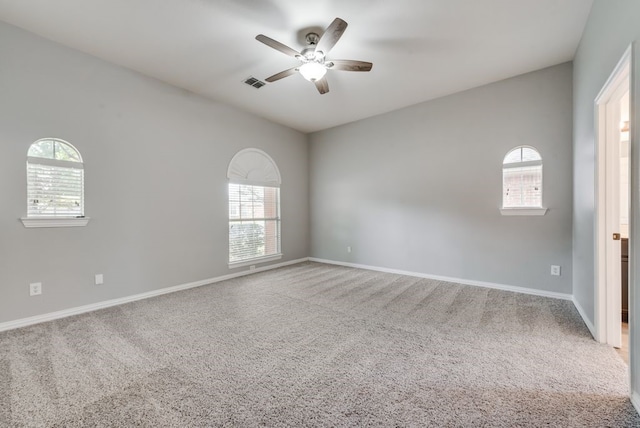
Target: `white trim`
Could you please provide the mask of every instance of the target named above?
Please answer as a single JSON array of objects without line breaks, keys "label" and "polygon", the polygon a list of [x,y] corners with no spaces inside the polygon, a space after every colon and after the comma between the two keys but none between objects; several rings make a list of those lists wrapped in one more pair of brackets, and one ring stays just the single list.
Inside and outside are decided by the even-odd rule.
[{"label": "white trim", "polygon": [[579,303],[575,298],[575,296],[572,296],[572,301],[576,309],[577,310],[586,326],[589,330],[593,338],[597,341],[596,335],[596,331],[595,327],[589,318],[587,317],[586,313],[582,307]]},{"label": "white trim", "polygon": [[229,269],[232,269],[254,265],[260,263],[264,263],[272,261],[281,259],[283,254],[279,253],[279,254],[272,255],[264,257],[250,259],[232,263],[228,263]]},{"label": "white trim", "polygon": [[503,216],[544,216],[548,210],[547,208],[501,208],[500,211]]},{"label": "white trim", "polygon": [[564,300],[572,300],[573,296],[569,294],[541,290],[516,286],[494,283],[464,279],[434,275],[427,274],[416,272],[393,269],[352,263],[329,260],[310,257],[309,261],[321,263],[337,265],[356,268],[383,272],[410,276],[436,280],[473,286],[481,287],[532,295],[554,298]]},{"label": "white trim", "polygon": [[630,397],[631,402],[635,408],[638,413],[640,413],[640,396],[637,392],[633,392],[633,390]]},{"label": "white trim", "polygon": [[72,161],[52,159],[48,158],[37,157],[27,156],[27,164],[34,164],[51,166],[58,167],[84,170],[84,164],[80,161]]},{"label": "white trim", "polygon": [[279,217],[261,217],[263,218],[257,217],[252,217],[248,218],[231,218],[229,219],[229,223],[240,223],[250,221],[279,221],[282,219]]},{"label": "white trim", "polygon": [[605,189],[605,136],[603,124],[607,122],[604,118],[605,109],[599,102],[600,94],[594,105],[594,122],[595,128],[594,133],[596,137],[595,148],[595,161],[594,182],[595,188],[594,236],[594,277],[595,281],[594,300],[594,323],[596,330],[595,340],[602,344],[607,342],[606,293],[607,269],[606,258],[607,254],[606,243],[605,198],[606,194]]},{"label": "white trim", "polygon": [[243,179],[235,177],[229,179],[229,183],[233,184],[246,185],[265,187],[274,188],[280,188],[280,183],[263,181],[259,180],[255,180]]},{"label": "white trim", "polygon": [[611,89],[617,86],[626,78],[625,74],[628,76],[629,74],[625,72],[625,68],[631,65],[632,49],[632,45],[629,45],[611,73],[600,91],[596,97],[595,104],[600,104],[605,101],[603,99],[610,97]]},{"label": "white trim", "polygon": [[21,220],[25,228],[41,228],[64,227],[82,227],[87,225],[90,219],[89,217],[22,217]]},{"label": "white trim", "polygon": [[536,160],[532,161],[524,161],[520,162],[504,163],[503,165],[503,169],[516,168],[522,168],[532,166],[542,166],[543,164],[542,160]]},{"label": "white trim", "polygon": [[638,352],[637,331],[640,330],[638,296],[639,267],[637,263],[640,259],[637,255],[640,251],[640,236],[638,232],[640,224],[640,208],[638,194],[638,187],[640,167],[640,134],[637,129],[640,123],[640,77],[640,43],[634,40],[631,44],[630,78],[630,123],[631,127],[629,136],[630,146],[630,175],[629,179],[631,184],[630,199],[629,236],[629,327],[630,331],[629,340],[629,369],[630,389],[632,393],[632,401],[636,409],[640,414],[640,398],[638,394],[640,387],[638,383],[640,376],[640,356]]},{"label": "white trim", "polygon": [[0,332],[32,325],[80,314],[145,299],[179,291],[211,284],[264,271],[309,261],[307,257],[272,265],[202,280],[155,290],[148,292],[105,301],[35,316],[2,323],[0,323]]},{"label": "white trim", "polygon": [[[612,96],[616,88],[626,79],[631,83],[632,46],[629,46],[626,50],[596,97],[594,101],[594,114],[595,156],[596,160],[594,174],[595,198],[594,235],[595,239],[594,252],[594,276],[595,280],[594,299],[594,313],[595,339],[601,343],[613,344],[608,327],[616,315],[608,312],[607,300],[610,298],[608,286],[610,272],[607,268],[607,261],[608,251],[607,244],[611,244],[608,229],[606,206],[607,189],[606,170],[606,119],[606,105]],[[630,222],[633,222],[633,208],[630,201]],[[631,272],[632,259],[630,256],[629,260]],[[619,328],[619,323],[613,327]],[[633,279],[629,278],[630,285]]]}]

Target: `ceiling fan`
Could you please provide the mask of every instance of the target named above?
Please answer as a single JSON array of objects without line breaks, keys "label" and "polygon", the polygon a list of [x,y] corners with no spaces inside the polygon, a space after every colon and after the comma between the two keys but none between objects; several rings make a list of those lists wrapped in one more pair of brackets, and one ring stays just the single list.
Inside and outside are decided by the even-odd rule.
[{"label": "ceiling fan", "polygon": [[266,82],[274,82],[283,78],[299,72],[305,79],[314,83],[320,94],[329,92],[328,82],[325,75],[328,70],[334,70],[367,72],[371,70],[372,63],[363,61],[349,60],[328,60],[327,56],[329,52],[341,37],[348,25],[343,19],[336,18],[321,36],[313,32],[306,34],[306,41],[308,46],[299,52],[283,44],[264,35],[260,34],[255,38],[264,44],[301,61],[300,65],[267,77]]}]

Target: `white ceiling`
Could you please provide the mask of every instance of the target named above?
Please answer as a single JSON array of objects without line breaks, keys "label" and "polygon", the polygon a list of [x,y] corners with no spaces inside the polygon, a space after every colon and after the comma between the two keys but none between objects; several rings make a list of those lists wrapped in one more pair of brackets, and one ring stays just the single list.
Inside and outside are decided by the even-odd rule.
[{"label": "white ceiling", "polygon": [[[0,0],[0,19],[65,45],[304,132],[313,132],[386,112],[520,74],[572,60],[594,0],[206,0]],[[305,30],[311,27],[326,28],[336,16],[348,21],[349,27],[328,57],[335,59],[353,59],[374,62],[370,73],[328,71],[330,93],[321,96],[312,84],[296,74],[256,90],[242,82],[251,75],[261,79],[296,65],[298,61],[255,41],[254,36],[262,33],[297,50],[302,49]]]}]

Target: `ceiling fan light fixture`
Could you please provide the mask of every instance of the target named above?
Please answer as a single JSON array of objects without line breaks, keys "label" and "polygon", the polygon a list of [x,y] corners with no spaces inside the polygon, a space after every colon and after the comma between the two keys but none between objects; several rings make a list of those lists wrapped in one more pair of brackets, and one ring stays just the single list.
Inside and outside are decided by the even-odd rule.
[{"label": "ceiling fan light fixture", "polygon": [[324,65],[317,62],[308,62],[299,67],[299,72],[304,78],[309,81],[314,82],[322,78],[326,73],[327,69]]}]

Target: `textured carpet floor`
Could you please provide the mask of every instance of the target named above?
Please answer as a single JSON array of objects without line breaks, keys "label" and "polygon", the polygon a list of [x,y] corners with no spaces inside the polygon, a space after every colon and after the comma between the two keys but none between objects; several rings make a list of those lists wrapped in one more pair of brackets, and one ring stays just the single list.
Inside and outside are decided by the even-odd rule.
[{"label": "textured carpet floor", "polygon": [[640,427],[640,419],[628,400],[627,367],[613,349],[595,343],[570,302],[363,270],[312,263],[305,263],[0,334],[0,427],[43,426],[168,427],[195,426],[391,426],[486,427],[540,426],[577,427]]}]

